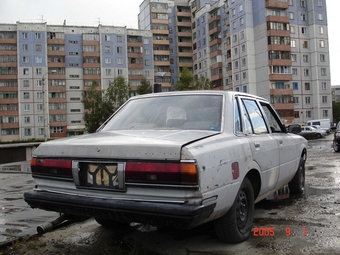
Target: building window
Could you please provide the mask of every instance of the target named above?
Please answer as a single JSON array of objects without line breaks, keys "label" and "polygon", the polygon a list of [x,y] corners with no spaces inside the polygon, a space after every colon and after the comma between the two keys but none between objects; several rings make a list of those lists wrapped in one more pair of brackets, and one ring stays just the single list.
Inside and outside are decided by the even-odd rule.
[{"label": "building window", "polygon": [[43,109],[43,105],[41,104],[37,104],[37,111],[42,111]]},{"label": "building window", "polygon": [[317,0],[317,5],[318,7],[322,7],[322,1],[324,0]]},{"label": "building window", "polygon": [[236,46],[234,49],[234,55],[237,55],[238,53],[238,48]]},{"label": "building window", "polygon": [[122,36],[121,35],[117,35],[117,42],[122,42]]},{"label": "building window", "polygon": [[294,97],[294,102],[295,104],[299,104],[299,97]]},{"label": "building window", "polygon": [[305,103],[307,104],[311,104],[311,98],[309,97],[305,97]]},{"label": "building window", "polygon": [[320,34],[324,34],[324,27],[323,26],[319,26],[319,32]]},{"label": "building window", "polygon": [[323,117],[328,117],[328,110],[323,110]]},{"label": "building window", "polygon": [[235,20],[232,24],[233,29],[236,29],[236,22]]},{"label": "building window", "polygon": [[[109,35],[105,35],[104,38],[105,41],[110,41],[110,36]],[[118,36],[117,37],[118,39]]]},{"label": "building window", "polygon": [[305,90],[310,90],[310,83],[305,83]]},{"label": "building window", "polygon": [[123,47],[119,46],[117,48],[117,53],[123,53],[122,48]]},{"label": "building window", "polygon": [[309,56],[307,55],[303,55],[303,62],[309,62]]},{"label": "building window", "polygon": [[145,43],[143,44],[149,44],[149,39],[148,38],[144,38],[143,42]]},{"label": "building window", "polygon": [[306,111],[306,116],[307,118],[311,118],[311,111]]},{"label": "building window", "polygon": [[239,12],[242,12],[243,10],[243,4],[240,4],[239,7]]},{"label": "building window", "polygon": [[24,131],[24,135],[27,136],[31,136],[31,128],[25,128]]},{"label": "building window", "polygon": [[321,68],[321,76],[326,76],[326,68]]},{"label": "building window", "polygon": [[23,95],[24,99],[29,99],[30,98],[29,93],[30,92],[24,92]]},{"label": "building window", "polygon": [[301,21],[306,21],[306,14],[301,14]]},{"label": "building window", "polygon": [[36,95],[37,95],[37,99],[42,99],[43,93],[41,92],[37,92]]},{"label": "building window", "polygon": [[325,54],[320,54],[320,62],[325,62]]},{"label": "building window", "polygon": [[242,58],[241,63],[243,68],[246,64],[246,58]]},{"label": "building window", "polygon": [[292,68],[292,74],[294,75],[298,75],[298,73],[297,68]]},{"label": "building window", "polygon": [[117,58],[117,64],[123,64],[123,58]]},{"label": "building window", "polygon": [[288,0],[288,4],[291,6],[293,6],[293,1],[295,0]]},{"label": "building window", "polygon": [[241,52],[245,52],[245,45],[244,43],[241,47]]},{"label": "building window", "polygon": [[42,75],[42,68],[36,68],[36,74],[38,75]]},{"label": "building window", "polygon": [[242,78],[245,79],[246,79],[246,72],[243,72],[242,74]]},{"label": "building window", "polygon": [[327,103],[327,96],[322,96],[322,103]]},{"label": "building window", "polygon": [[109,53],[110,51],[110,46],[105,46],[104,51],[106,52],[104,53]]},{"label": "building window", "polygon": [[298,82],[294,82],[292,83],[293,87],[293,90],[298,90]]},{"label": "building window", "polygon": [[23,80],[23,87],[29,87],[29,80]]},{"label": "building window", "polygon": [[234,7],[232,10],[232,16],[235,16],[236,14],[236,9]]},{"label": "building window", "polygon": [[294,47],[292,48],[296,47],[296,41],[295,40],[291,40],[290,45],[291,43],[291,47]]},{"label": "building window", "polygon": [[106,69],[106,75],[111,75],[111,69]]},{"label": "building window", "polygon": [[303,41],[303,48],[308,48],[308,41]]},{"label": "building window", "polygon": [[237,35],[235,33],[233,36],[233,41],[234,43],[237,42]]},{"label": "building window", "polygon": [[29,63],[29,58],[27,56],[23,56],[22,58],[22,62],[25,63]]},{"label": "building window", "polygon": [[289,19],[292,20],[294,19],[294,12],[289,12]]},{"label": "building window", "polygon": [[42,47],[41,44],[36,44],[36,50],[37,52],[41,52],[42,51]]},{"label": "building window", "polygon": [[24,111],[29,111],[30,109],[30,105],[26,104],[24,106]]},{"label": "building window", "polygon": [[111,58],[107,57],[105,59],[105,63],[107,64],[111,64]]},{"label": "building window", "polygon": [[41,39],[41,33],[35,33],[35,39]]},{"label": "building window", "polygon": [[297,60],[297,55],[295,54],[291,54],[291,60],[292,62],[296,62]]},{"label": "building window", "polygon": [[325,82],[321,82],[321,84],[322,90],[326,90],[327,88],[327,83]]},{"label": "building window", "polygon": [[325,47],[325,41],[324,40],[320,40],[319,44],[320,42],[320,47],[323,48]]},{"label": "building window", "polygon": [[118,69],[118,75],[123,75],[123,70],[122,69]]},{"label": "building window", "polygon": [[247,86],[242,86],[242,92],[247,93]]},{"label": "building window", "polygon": [[300,7],[305,8],[306,6],[306,1],[304,0],[300,0]]},{"label": "building window", "polygon": [[24,123],[30,123],[30,117],[24,117]]},{"label": "building window", "polygon": [[36,86],[39,87],[43,86],[42,85],[42,80],[37,80],[36,82]]},{"label": "building window", "polygon": [[318,15],[318,20],[323,20],[323,15],[324,14],[320,13]]},{"label": "building window", "polygon": [[240,19],[240,25],[241,27],[244,23],[244,18],[242,16]]},{"label": "building window", "polygon": [[309,76],[309,69],[307,68],[305,69],[304,70],[304,76],[307,77]]},{"label": "building window", "polygon": [[22,32],[22,37],[23,39],[27,39],[28,37],[28,33],[26,32]]},{"label": "building window", "polygon": [[301,30],[302,34],[307,34],[308,32],[307,27],[302,27]]},{"label": "building window", "polygon": [[36,56],[35,59],[35,63],[42,63],[42,57],[40,56]]}]

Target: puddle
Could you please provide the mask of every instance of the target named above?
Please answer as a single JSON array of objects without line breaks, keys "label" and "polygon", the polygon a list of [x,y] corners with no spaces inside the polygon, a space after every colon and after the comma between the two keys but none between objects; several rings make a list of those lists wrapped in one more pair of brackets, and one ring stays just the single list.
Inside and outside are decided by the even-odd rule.
[{"label": "puddle", "polygon": [[306,197],[313,195],[322,196],[320,195],[329,194],[333,194],[333,189],[326,189],[311,187],[306,186],[305,189],[305,191],[303,195]]}]

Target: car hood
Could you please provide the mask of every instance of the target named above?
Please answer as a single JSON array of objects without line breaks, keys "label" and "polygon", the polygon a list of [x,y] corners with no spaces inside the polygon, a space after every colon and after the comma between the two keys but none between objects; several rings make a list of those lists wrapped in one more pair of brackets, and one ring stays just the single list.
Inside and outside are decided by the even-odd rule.
[{"label": "car hood", "polygon": [[128,159],[177,160],[181,159],[181,149],[183,145],[220,133],[215,131],[187,130],[176,130],[172,131],[166,130],[157,130],[147,131],[143,130],[135,131],[128,131],[108,131],[60,139],[43,143],[34,151],[33,156],[42,157],[82,158],[93,159]]}]

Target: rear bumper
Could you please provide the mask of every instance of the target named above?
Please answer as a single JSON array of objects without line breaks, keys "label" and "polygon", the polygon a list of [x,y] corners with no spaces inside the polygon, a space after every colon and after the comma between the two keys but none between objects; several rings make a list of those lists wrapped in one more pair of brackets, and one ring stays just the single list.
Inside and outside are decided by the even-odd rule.
[{"label": "rear bumper", "polygon": [[216,201],[205,205],[192,205],[152,202],[106,199],[108,198],[86,197],[68,194],[59,194],[51,192],[39,190],[34,190],[24,193],[24,200],[33,208],[37,208],[49,211],[54,211],[69,214],[107,219],[125,222],[136,222],[158,226],[166,226],[180,228],[191,228],[201,224],[211,215],[216,205]]}]

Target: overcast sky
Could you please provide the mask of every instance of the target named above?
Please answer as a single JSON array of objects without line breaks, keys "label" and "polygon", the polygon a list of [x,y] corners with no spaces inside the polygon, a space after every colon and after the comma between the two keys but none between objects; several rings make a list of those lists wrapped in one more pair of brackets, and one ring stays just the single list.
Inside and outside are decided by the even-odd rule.
[{"label": "overcast sky", "polygon": [[[100,23],[104,25],[126,26],[129,28],[138,28],[138,20],[139,6],[144,0],[0,0],[0,23],[33,22],[39,22],[43,21],[50,25],[62,25],[65,19],[67,25],[88,26],[96,26]],[[331,85],[340,85],[340,31],[337,26],[340,22],[340,17],[339,13],[340,7],[340,0],[326,0],[328,12],[328,25],[331,67]]]}]

